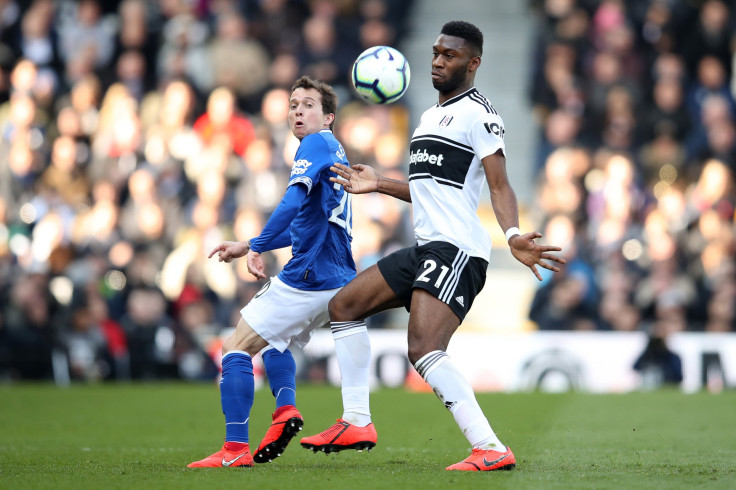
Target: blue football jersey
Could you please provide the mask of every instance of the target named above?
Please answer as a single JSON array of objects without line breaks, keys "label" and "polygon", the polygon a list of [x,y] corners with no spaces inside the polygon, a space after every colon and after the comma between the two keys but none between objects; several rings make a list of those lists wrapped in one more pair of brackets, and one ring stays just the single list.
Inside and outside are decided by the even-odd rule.
[{"label": "blue football jersey", "polygon": [[289,286],[304,290],[322,290],[342,287],[356,276],[356,267],[351,253],[352,227],[351,196],[338,184],[330,182],[329,178],[334,175],[329,168],[335,162],[349,165],[343,148],[329,129],[303,137],[296,154],[288,185],[306,185],[308,195],[290,226],[292,245],[292,257],[278,277]]}]

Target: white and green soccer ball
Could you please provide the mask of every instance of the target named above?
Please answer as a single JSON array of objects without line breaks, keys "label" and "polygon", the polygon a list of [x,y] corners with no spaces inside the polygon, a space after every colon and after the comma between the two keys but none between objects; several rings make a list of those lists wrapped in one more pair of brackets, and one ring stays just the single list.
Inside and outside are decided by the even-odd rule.
[{"label": "white and green soccer ball", "polygon": [[384,46],[374,46],[361,53],[354,63],[351,76],[352,83],[358,95],[368,102],[376,104],[387,104],[397,101],[406,91],[410,82],[410,68],[408,62],[402,53],[392,47]]}]

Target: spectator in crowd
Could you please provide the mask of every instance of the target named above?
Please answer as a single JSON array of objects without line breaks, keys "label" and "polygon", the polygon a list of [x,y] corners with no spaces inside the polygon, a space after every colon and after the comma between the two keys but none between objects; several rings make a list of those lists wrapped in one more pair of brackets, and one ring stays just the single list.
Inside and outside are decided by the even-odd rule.
[{"label": "spectator in crowd", "polygon": [[333,18],[324,16],[312,16],[304,24],[303,32],[304,42],[299,54],[299,62],[309,76],[317,79],[324,80],[332,85],[344,85],[345,74],[349,72],[350,67],[355,58],[352,54],[356,51],[338,42],[336,31]]},{"label": "spectator in crowd", "polygon": [[[211,61],[214,75],[214,84],[219,87],[226,87],[233,91],[237,98],[239,105],[247,112],[254,113],[259,109],[261,96],[267,87],[270,58],[266,48],[260,43],[252,39],[249,34],[248,23],[241,16],[234,12],[222,13],[217,19],[216,30],[216,36],[209,45],[209,57]],[[233,64],[234,59],[239,61]]]},{"label": "spectator in crowd", "polygon": [[26,59],[32,63],[46,76],[50,77],[55,84],[60,82],[59,77],[62,65],[60,50],[59,39],[53,29],[53,22],[56,8],[53,1],[45,0],[35,0],[23,16],[20,26],[20,34],[10,39],[17,56]]},{"label": "spectator in crowd", "polygon": [[207,111],[194,122],[193,128],[205,145],[213,144],[220,139],[224,139],[233,153],[242,157],[255,138],[255,133],[253,125],[249,118],[242,114],[238,113],[235,96],[231,90],[225,87],[220,87],[211,92],[208,98]]},{"label": "spectator in crowd", "polygon": [[731,46],[733,35],[733,17],[734,12],[730,10],[726,2],[719,0],[707,0],[700,5],[696,24],[681,41],[681,51],[691,73],[695,72],[701,60],[712,55],[726,71],[726,76],[731,77],[731,61],[733,54]]},{"label": "spectator in crowd", "polygon": [[[147,11],[146,3],[142,0],[123,0],[119,6],[119,27],[116,35],[113,40],[114,44],[112,61],[104,72],[107,87],[119,79],[117,75],[121,68],[121,58],[125,57],[135,59],[141,73],[139,78],[140,92],[144,95],[156,87],[156,48],[159,44],[158,34],[150,29],[148,24],[150,15]],[[120,67],[116,71],[113,67]]]},{"label": "spectator in crowd", "polygon": [[63,18],[60,27],[60,51],[65,62],[75,61],[77,57],[82,58],[96,69],[100,69],[108,65],[113,58],[114,50],[114,29],[112,25],[112,19],[103,17],[100,2],[96,0],[80,0],[76,5],[74,17]]},{"label": "spectator in crowd", "polygon": [[58,322],[61,318],[57,315],[59,306],[50,295],[48,287],[48,274],[36,266],[14,281],[2,309],[3,334],[4,348],[10,357],[9,370],[12,377],[35,379],[48,378],[51,374],[51,355],[58,333]]},{"label": "spectator in crowd", "polygon": [[664,385],[679,385],[682,381],[683,377],[682,370],[682,362],[680,356],[669,349],[666,344],[666,340],[661,333],[650,336],[645,349],[637,359],[634,364],[634,369],[642,375],[642,388],[647,389],[654,389]]}]

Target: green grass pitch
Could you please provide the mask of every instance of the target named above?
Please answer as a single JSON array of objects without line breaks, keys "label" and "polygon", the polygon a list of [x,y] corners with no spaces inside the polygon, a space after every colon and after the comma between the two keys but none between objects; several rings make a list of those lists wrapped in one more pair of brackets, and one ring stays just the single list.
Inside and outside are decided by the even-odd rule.
[{"label": "green grass pitch", "polygon": [[[543,488],[662,488],[736,488],[736,392],[686,395],[671,391],[617,395],[561,394],[482,394],[477,397],[500,437],[515,450],[518,468],[510,472],[472,473],[448,472],[443,468],[468,456],[470,448],[451,417],[431,393],[409,393],[402,390],[380,390],[372,395],[372,411],[380,439],[372,452],[347,451],[339,454],[315,454],[300,447],[298,438],[327,428],[341,413],[340,389],[326,386],[299,386],[296,400],[305,418],[305,430],[294,440],[279,460],[252,468],[188,469],[185,464],[219,450],[224,432],[217,385],[150,383],[59,388],[44,384],[0,386],[0,489],[69,488],[173,488],[308,489]],[[267,389],[258,390],[250,424],[252,445],[256,447],[270,422],[273,400]]]}]

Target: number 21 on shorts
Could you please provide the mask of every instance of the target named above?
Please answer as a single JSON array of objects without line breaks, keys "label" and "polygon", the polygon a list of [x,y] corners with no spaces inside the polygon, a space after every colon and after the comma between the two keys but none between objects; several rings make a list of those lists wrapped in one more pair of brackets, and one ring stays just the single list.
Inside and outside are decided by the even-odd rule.
[{"label": "number 21 on shorts", "polygon": [[[417,277],[416,281],[426,282],[430,282],[431,280],[430,276],[437,267],[437,263],[431,259],[426,259],[423,265],[424,271]],[[439,288],[446,276],[449,271],[448,267],[443,264],[440,268],[439,274],[437,278],[434,283],[434,287]]]}]

